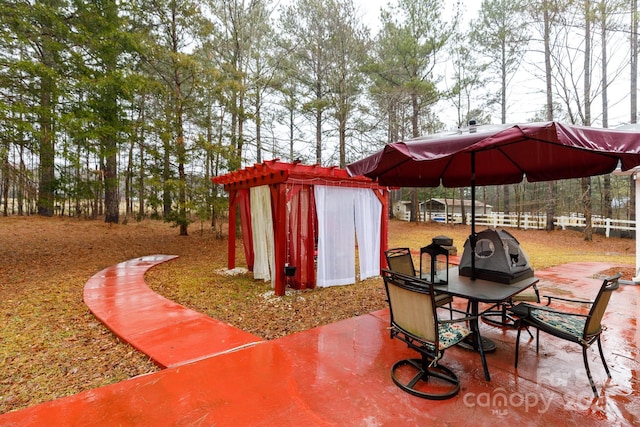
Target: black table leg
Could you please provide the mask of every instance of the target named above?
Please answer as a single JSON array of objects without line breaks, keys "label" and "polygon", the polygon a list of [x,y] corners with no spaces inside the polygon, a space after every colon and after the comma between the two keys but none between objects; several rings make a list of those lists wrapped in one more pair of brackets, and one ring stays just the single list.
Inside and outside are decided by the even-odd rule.
[{"label": "black table leg", "polygon": [[496,346],[494,342],[481,336],[479,329],[478,312],[479,311],[478,306],[479,305],[477,301],[470,301],[471,309],[471,314],[475,316],[474,318],[470,320],[470,324],[472,333],[469,340],[463,341],[458,344],[464,348],[479,351],[483,367],[485,379],[490,382],[490,375],[486,360],[485,353],[496,349]]}]

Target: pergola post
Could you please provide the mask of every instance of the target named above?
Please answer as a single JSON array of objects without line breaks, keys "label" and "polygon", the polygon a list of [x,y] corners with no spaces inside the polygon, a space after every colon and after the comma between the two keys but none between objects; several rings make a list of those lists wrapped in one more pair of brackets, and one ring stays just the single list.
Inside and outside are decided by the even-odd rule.
[{"label": "pergola post", "polygon": [[275,216],[274,239],[274,247],[275,269],[273,273],[275,277],[274,291],[276,295],[281,296],[285,295],[286,287],[286,278],[284,269],[286,257],[287,243],[287,226],[286,215],[287,211],[286,186],[283,182],[271,186],[272,190],[272,198],[275,202],[273,207],[273,211]]},{"label": "pergola post", "polygon": [[229,190],[229,202],[228,225],[228,231],[229,235],[228,242],[228,262],[227,267],[230,271],[235,268],[235,252],[236,230],[237,197],[237,190]]},{"label": "pergola post", "polygon": [[388,190],[382,189],[378,191],[373,188],[374,193],[377,197],[382,205],[381,217],[380,240],[380,268],[388,268],[385,253],[388,248],[388,215],[389,203]]}]

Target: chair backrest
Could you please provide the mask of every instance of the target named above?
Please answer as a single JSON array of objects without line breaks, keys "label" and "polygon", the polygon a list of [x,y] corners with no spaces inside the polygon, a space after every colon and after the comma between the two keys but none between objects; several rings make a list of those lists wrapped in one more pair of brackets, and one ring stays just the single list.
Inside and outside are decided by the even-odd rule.
[{"label": "chair backrest", "polygon": [[389,270],[410,276],[415,276],[416,272],[411,254],[409,248],[393,248],[386,251],[385,254]]},{"label": "chair backrest", "polygon": [[420,340],[432,343],[437,350],[439,344],[438,339],[437,315],[435,302],[432,296],[432,285],[424,282],[417,283],[415,277],[383,269],[382,272],[390,308],[391,326],[396,328],[402,332]]},{"label": "chair backrest", "polygon": [[584,333],[584,338],[598,334],[601,330],[601,322],[613,292],[619,288],[619,279],[621,276],[621,272],[616,275],[604,279],[599,291],[592,305],[589,313],[589,317],[586,323]]}]

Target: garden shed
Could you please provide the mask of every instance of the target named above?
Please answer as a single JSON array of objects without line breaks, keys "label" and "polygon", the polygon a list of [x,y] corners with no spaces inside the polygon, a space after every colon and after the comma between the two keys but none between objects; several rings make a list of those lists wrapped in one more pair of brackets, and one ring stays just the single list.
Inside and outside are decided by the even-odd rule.
[{"label": "garden shed", "polygon": [[[473,201],[466,199],[463,200],[450,198],[447,199],[443,198],[433,198],[420,203],[420,211],[428,214],[435,215],[441,214],[444,215],[461,215],[463,205],[465,212],[470,212]],[[492,211],[492,206],[476,200],[475,205],[477,211],[480,211],[484,214],[490,214]]]},{"label": "garden shed", "polygon": [[287,163],[275,159],[212,178],[213,183],[222,185],[229,194],[229,220],[228,269],[235,269],[236,217],[239,208],[244,251],[248,267],[256,279],[271,281],[277,295],[284,295],[287,285],[295,289],[352,284],[356,282],[356,266],[359,266],[360,279],[379,275],[381,266],[385,265],[384,252],[387,248],[388,213],[388,189],[365,177],[351,177],[344,169],[303,164],[299,162]]}]

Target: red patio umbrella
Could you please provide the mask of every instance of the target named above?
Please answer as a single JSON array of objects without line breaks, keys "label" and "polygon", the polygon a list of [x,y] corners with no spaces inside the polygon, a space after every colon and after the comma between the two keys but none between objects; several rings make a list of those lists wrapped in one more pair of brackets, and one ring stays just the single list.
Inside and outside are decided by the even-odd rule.
[{"label": "red patio umbrella", "polygon": [[463,187],[470,186],[472,199],[471,249],[472,271],[475,263],[475,186],[511,184],[521,182],[525,177],[530,182],[535,182],[594,176],[612,172],[619,166],[624,172],[640,164],[640,132],[624,130],[602,129],[551,122],[522,124],[495,126],[481,126],[466,133],[441,134],[388,144],[381,150],[365,158],[348,165],[347,170],[351,176],[363,175],[376,180],[382,185],[406,187]]}]

